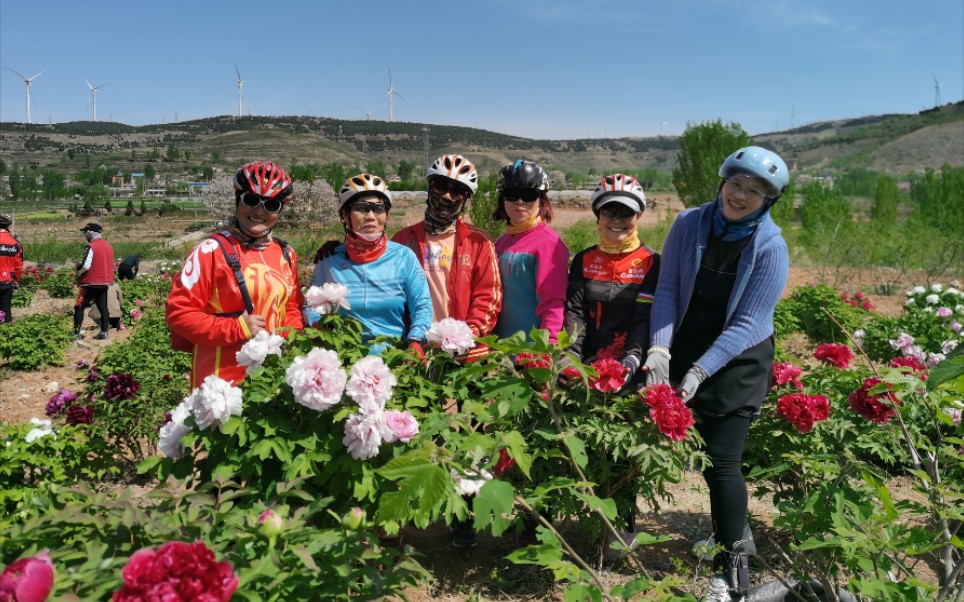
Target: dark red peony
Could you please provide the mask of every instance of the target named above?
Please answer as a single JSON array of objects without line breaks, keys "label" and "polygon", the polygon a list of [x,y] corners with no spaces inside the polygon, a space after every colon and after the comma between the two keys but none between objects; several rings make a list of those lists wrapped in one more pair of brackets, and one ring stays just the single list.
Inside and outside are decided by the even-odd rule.
[{"label": "dark red peony", "polygon": [[892,359],[889,364],[891,368],[909,368],[912,372],[916,372],[921,380],[926,381],[928,377],[926,366],[916,358],[906,356]]},{"label": "dark red peony", "polygon": [[671,386],[664,384],[658,384],[647,387],[640,393],[640,397],[650,408],[650,416],[656,424],[659,431],[674,441],[680,441],[686,439],[688,435],[688,429],[695,424],[692,412],[676,394]]},{"label": "dark red peony", "polygon": [[113,594],[112,602],[139,602],[145,600],[163,600],[167,602],[228,602],[238,586],[239,580],[228,562],[217,562],[213,552],[202,542],[188,543],[177,541],[164,543],[157,551],[147,548],[134,553],[122,571],[124,582],[122,588]]},{"label": "dark red peony", "polygon": [[841,369],[847,369],[854,356],[852,351],[847,345],[830,343],[819,344],[814,353],[814,357]]},{"label": "dark red peony", "polygon": [[822,395],[808,395],[801,392],[779,397],[777,405],[777,414],[787,420],[801,433],[808,433],[812,428],[814,423],[828,418],[830,408],[828,399]]},{"label": "dark red peony", "polygon": [[105,385],[105,395],[108,400],[117,401],[132,399],[137,393],[141,385],[132,375],[124,373],[116,373],[107,377]]},{"label": "dark red peony", "polygon": [[890,421],[896,412],[894,408],[900,401],[889,391],[873,394],[871,390],[882,382],[878,377],[868,377],[858,390],[850,394],[848,398],[851,408],[858,414],[867,420],[877,423],[885,423]]},{"label": "dark red peony", "polygon": [[512,458],[509,455],[505,448],[499,448],[499,460],[493,468],[492,471],[495,476],[500,477],[506,472],[516,466],[516,461]]},{"label": "dark red peony", "polygon": [[92,406],[82,406],[78,404],[74,404],[67,407],[66,418],[66,422],[71,425],[90,424],[92,423],[93,415],[93,410]]}]

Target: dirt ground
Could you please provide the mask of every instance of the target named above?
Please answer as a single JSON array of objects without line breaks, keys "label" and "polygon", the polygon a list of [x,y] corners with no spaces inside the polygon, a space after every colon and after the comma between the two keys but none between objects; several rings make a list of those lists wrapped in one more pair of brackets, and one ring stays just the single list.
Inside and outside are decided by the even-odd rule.
[{"label": "dirt ground", "polygon": [[[438,578],[436,583],[407,592],[408,598],[416,602],[496,599],[501,600],[532,600],[561,599],[561,594],[539,568],[512,565],[503,559],[515,546],[512,536],[495,538],[487,534],[480,534],[478,548],[468,551],[451,549],[448,531],[443,524],[425,530],[409,529],[403,532],[403,542],[412,545],[419,555],[419,560]],[[692,473],[669,489],[674,499],[659,511],[642,507],[637,525],[643,531],[668,537],[669,541],[646,548],[636,555],[652,576],[671,575],[683,576],[692,581],[692,591],[700,596],[709,567],[689,554],[692,544],[709,533],[709,502],[706,487],[700,474]],[[0,359],[0,422],[22,423],[33,417],[43,418],[46,401],[60,388],[81,389],[85,370],[76,370],[74,366],[83,359],[93,364],[102,347],[127,338],[132,330],[111,331],[109,341],[97,341],[92,338],[97,329],[89,318],[84,321],[86,338],[69,346],[64,366],[53,366],[37,372],[17,372],[4,367]],[[755,535],[761,557],[771,562],[780,556],[775,547],[778,542],[769,540],[773,532],[767,527],[775,510],[768,498],[750,498]],[[15,318],[40,313],[69,313],[73,299],[50,299],[40,290],[30,308],[14,309]],[[614,584],[628,580],[638,572],[632,563],[621,561],[604,566],[601,575],[606,581]],[[888,315],[899,315],[903,305],[902,288],[900,293],[890,297],[869,295],[878,312]],[[561,228],[593,215],[585,209],[559,207],[555,213],[554,226]],[[814,282],[815,276],[804,268],[792,267],[785,295],[798,286]],[[671,200],[656,205],[642,217],[644,224],[656,223],[665,212],[678,210]],[[872,282],[855,280],[846,284],[849,291],[873,291]],[[175,225],[169,225],[164,237],[174,239],[180,236]],[[765,571],[757,564],[754,579],[761,579]],[[585,552],[593,543],[575,539]],[[138,237],[136,229],[125,235]]]}]

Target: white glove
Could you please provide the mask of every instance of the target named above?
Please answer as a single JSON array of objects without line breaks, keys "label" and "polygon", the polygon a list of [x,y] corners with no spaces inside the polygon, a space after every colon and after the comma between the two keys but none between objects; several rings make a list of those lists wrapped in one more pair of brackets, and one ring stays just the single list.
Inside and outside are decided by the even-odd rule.
[{"label": "white glove", "polygon": [[669,365],[671,356],[667,348],[660,346],[654,346],[649,349],[646,361],[642,368],[646,375],[646,385],[649,386],[656,384],[669,384]]},{"label": "white glove", "polygon": [[695,394],[699,386],[708,376],[707,372],[695,364],[684,376],[681,383],[677,389],[677,393],[684,403],[688,402]]}]

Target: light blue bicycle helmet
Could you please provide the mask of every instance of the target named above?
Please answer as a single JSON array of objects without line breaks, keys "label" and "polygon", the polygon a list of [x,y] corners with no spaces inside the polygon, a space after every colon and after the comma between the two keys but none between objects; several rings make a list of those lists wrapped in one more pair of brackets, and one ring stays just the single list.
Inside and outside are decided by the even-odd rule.
[{"label": "light blue bicycle helmet", "polygon": [[782,158],[774,152],[757,146],[749,146],[736,151],[726,158],[719,170],[719,175],[724,178],[728,178],[737,173],[744,173],[762,179],[768,183],[772,189],[771,193],[774,200],[785,192],[789,183],[789,170]]}]

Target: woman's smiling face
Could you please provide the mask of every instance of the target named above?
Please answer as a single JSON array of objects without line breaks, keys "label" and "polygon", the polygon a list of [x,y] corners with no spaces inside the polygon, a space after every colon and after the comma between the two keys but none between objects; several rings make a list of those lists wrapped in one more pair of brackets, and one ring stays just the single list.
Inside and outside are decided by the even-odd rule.
[{"label": "woman's smiling face", "polygon": [[722,196],[723,216],[730,221],[737,221],[746,217],[760,209],[767,197],[768,186],[764,180],[745,174],[736,174],[725,180],[722,190]]},{"label": "woman's smiling face", "polygon": [[598,222],[598,226],[602,240],[611,245],[617,245],[630,238],[637,229],[641,214],[618,202],[610,202],[601,207]]}]

